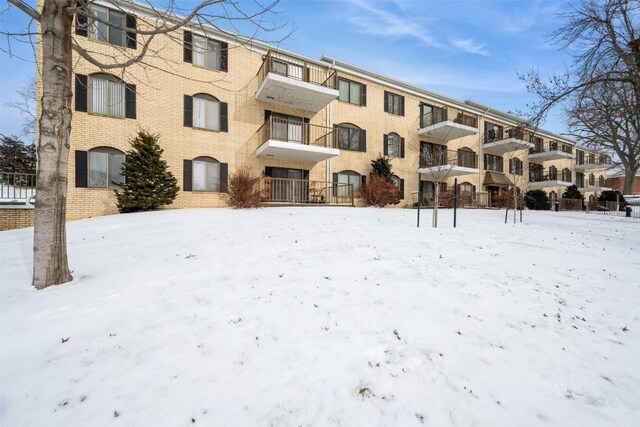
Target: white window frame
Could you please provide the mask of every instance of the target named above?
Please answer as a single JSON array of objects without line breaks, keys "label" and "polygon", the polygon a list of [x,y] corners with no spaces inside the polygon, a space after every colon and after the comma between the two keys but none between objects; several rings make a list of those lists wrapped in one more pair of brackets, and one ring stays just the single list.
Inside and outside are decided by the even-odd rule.
[{"label": "white window frame", "polygon": [[[89,150],[87,158],[88,163],[87,167],[88,177],[88,188],[119,188],[112,182],[124,182],[124,177],[120,174],[112,177],[112,164],[116,157],[122,157],[119,161],[120,165],[124,164],[125,158],[125,154],[119,150],[109,147],[99,147]],[[104,159],[99,159],[105,166],[103,171],[99,171],[95,168],[98,161],[98,157],[102,158],[104,155]],[[98,184],[96,181],[96,173],[104,173],[104,183],[102,178]]]},{"label": "white window frame", "polygon": [[220,131],[221,127],[220,111],[221,103],[215,97],[205,94],[198,94],[193,96],[193,102],[192,123],[194,128],[216,131]]},{"label": "white window frame", "polygon": [[222,44],[220,41],[196,34],[192,34],[192,47],[193,57],[192,64],[208,69],[222,71]]},{"label": "white window frame", "polygon": [[125,83],[108,74],[94,74],[89,76],[89,83],[88,98],[89,102],[88,109],[90,113],[120,118],[124,118],[126,113],[126,96],[125,92],[126,88]]},{"label": "white window frame", "polygon": [[[220,192],[220,173],[221,163],[214,159],[209,157],[199,157],[192,160],[192,190],[196,192]],[[200,172],[198,172],[199,167],[203,169],[203,173],[202,177],[199,176]]]}]

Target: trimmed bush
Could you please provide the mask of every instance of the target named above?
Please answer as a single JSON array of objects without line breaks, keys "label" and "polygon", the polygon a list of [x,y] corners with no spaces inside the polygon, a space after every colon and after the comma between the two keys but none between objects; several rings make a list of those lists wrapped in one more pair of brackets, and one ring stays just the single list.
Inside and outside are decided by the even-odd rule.
[{"label": "trimmed bush", "polygon": [[538,190],[530,190],[526,192],[525,197],[525,203],[527,208],[531,210],[549,210],[551,207],[549,198],[546,192],[543,190],[536,189]]},{"label": "trimmed bush", "polygon": [[261,177],[253,172],[250,167],[241,167],[236,172],[231,174],[229,178],[228,189],[229,196],[228,205],[236,209],[257,207],[261,206],[261,200],[260,183]]},{"label": "trimmed bush", "polygon": [[389,204],[397,204],[400,200],[399,190],[393,182],[382,176],[373,174],[364,185],[359,188],[359,196],[363,198],[367,206],[372,206],[383,207]]},{"label": "trimmed bush", "polygon": [[619,202],[619,209],[623,211],[628,204],[621,193],[617,190],[612,190],[610,191],[604,191],[598,196],[598,201],[603,202]]}]

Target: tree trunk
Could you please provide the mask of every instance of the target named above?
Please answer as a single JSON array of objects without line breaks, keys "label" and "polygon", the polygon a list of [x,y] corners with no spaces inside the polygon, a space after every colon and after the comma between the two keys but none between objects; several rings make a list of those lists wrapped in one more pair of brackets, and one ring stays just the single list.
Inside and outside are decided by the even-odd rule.
[{"label": "tree trunk", "polygon": [[433,228],[437,228],[438,222],[438,216],[439,194],[439,187],[440,183],[436,181],[435,186],[434,208],[433,212],[432,225]]},{"label": "tree trunk", "polygon": [[33,284],[38,289],[67,282],[72,280],[67,259],[65,215],[66,217],[67,172],[72,112],[71,108],[72,90],[72,41],[71,34],[73,15],[70,9],[73,5],[73,0],[45,0],[41,14],[42,54],[42,89],[41,112],[37,150],[38,158],[34,231]]},{"label": "tree trunk", "polygon": [[625,171],[625,177],[623,189],[622,194],[625,195],[629,195],[633,194],[632,192],[634,179],[637,172],[637,169],[626,168]]}]

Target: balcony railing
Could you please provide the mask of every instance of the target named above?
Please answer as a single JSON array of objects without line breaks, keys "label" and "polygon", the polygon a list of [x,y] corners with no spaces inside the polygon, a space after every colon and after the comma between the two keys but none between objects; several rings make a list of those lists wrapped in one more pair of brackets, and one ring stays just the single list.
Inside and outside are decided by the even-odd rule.
[{"label": "balcony railing", "polygon": [[563,182],[571,182],[571,173],[568,169],[561,171],[552,169],[550,170],[531,170],[529,173],[529,181],[532,182],[562,181]]},{"label": "balcony railing", "polygon": [[571,145],[554,141],[548,141],[541,144],[535,144],[535,146],[529,150],[529,154],[535,154],[547,152],[561,152],[565,153],[572,154],[573,148]]},{"label": "balcony railing", "polygon": [[270,50],[265,57],[262,65],[259,71],[260,83],[264,80],[269,73],[274,73],[297,80],[333,89],[337,89],[337,78],[336,71],[313,63],[310,63],[302,59],[276,51]]},{"label": "balcony railing", "polygon": [[36,174],[18,173],[12,173],[2,172],[0,175],[0,199],[16,200],[25,202],[35,195],[36,185]]},{"label": "balcony railing", "polygon": [[576,154],[576,165],[586,165],[590,164],[597,165],[603,165],[603,166],[611,164],[611,158],[607,156],[603,155],[596,155],[592,153],[586,153],[579,151]]},{"label": "balcony railing", "polygon": [[336,148],[337,138],[333,137],[335,129],[323,126],[315,125],[295,120],[287,119],[271,116],[267,120],[262,126],[259,131],[260,137],[260,144],[269,140],[274,140],[293,143],[318,146],[332,148]]},{"label": "balcony railing", "polygon": [[265,177],[261,180],[260,187],[260,194],[262,202],[268,203],[285,204],[342,205],[349,205],[353,206],[355,197],[353,185],[348,183],[304,180],[300,179],[292,179]]},{"label": "balcony railing", "polygon": [[439,150],[435,151],[422,151],[420,158],[420,167],[425,168],[448,165],[476,169],[478,166],[478,158],[477,154],[471,151],[461,150],[456,151],[452,150]]},{"label": "balcony railing", "polygon": [[512,138],[524,141],[525,137],[525,133],[523,129],[518,127],[490,129],[485,132],[485,143],[488,143],[498,141],[509,138]]},{"label": "balcony railing", "polygon": [[462,111],[446,107],[433,107],[432,110],[421,115],[420,120],[420,128],[424,128],[432,125],[450,120],[455,123],[475,128],[477,128],[477,118]]}]

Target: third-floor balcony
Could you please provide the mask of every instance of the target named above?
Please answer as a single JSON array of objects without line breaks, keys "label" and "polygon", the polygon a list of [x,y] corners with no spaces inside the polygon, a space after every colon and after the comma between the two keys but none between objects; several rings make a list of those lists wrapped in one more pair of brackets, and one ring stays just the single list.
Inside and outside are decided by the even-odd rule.
[{"label": "third-floor balcony", "polygon": [[590,153],[580,150],[576,150],[576,157],[575,170],[580,171],[586,171],[591,170],[604,169],[608,168],[611,164],[611,158],[605,155],[598,155],[594,153]]},{"label": "third-floor balcony", "polygon": [[436,107],[425,104],[421,104],[421,109],[419,135],[424,136],[429,136],[435,140],[444,141],[448,141],[466,136],[478,134],[477,116],[449,107]]},{"label": "third-floor balcony", "polygon": [[258,132],[261,144],[256,151],[256,156],[271,157],[279,159],[315,163],[326,160],[339,154],[339,150],[335,148],[334,129],[322,126],[310,124],[302,120],[287,119],[271,116],[266,121]]},{"label": "third-floor balcony", "polygon": [[324,108],[338,96],[336,72],[330,68],[306,61],[300,58],[274,51],[269,51],[265,57],[258,74],[259,80],[259,86],[255,96],[258,100],[281,105],[305,111],[317,112]]},{"label": "third-floor balcony", "polygon": [[573,155],[573,147],[568,144],[556,141],[543,141],[540,139],[531,142],[535,145],[529,149],[529,159],[532,160],[539,161],[545,161],[567,159],[571,159]]},{"label": "third-floor balcony", "polygon": [[483,147],[484,153],[500,156],[510,152],[533,148],[535,145],[525,140],[524,130],[518,127],[508,128],[505,129],[501,126],[492,125],[494,126],[486,129]]}]

